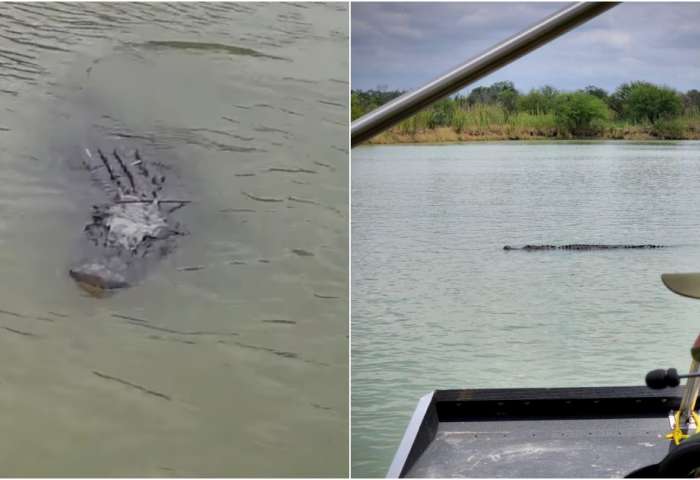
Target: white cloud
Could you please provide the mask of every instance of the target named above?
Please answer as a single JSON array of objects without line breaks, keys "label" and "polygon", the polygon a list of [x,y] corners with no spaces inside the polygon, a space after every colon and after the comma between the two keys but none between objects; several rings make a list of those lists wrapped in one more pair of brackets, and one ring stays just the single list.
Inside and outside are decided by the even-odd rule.
[{"label": "white cloud", "polygon": [[588,46],[595,47],[626,48],[632,45],[632,35],[627,32],[598,28],[579,32],[572,32],[572,39],[576,40],[582,47]]}]

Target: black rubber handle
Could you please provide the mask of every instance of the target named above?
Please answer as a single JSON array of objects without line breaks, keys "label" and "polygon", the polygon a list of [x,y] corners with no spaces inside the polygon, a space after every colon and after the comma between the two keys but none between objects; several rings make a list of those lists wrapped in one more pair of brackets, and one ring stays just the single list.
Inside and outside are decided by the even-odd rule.
[{"label": "black rubber handle", "polygon": [[666,370],[658,369],[648,372],[645,379],[647,386],[652,389],[663,389],[667,387],[677,387],[680,383],[680,377],[676,369],[672,368]]}]

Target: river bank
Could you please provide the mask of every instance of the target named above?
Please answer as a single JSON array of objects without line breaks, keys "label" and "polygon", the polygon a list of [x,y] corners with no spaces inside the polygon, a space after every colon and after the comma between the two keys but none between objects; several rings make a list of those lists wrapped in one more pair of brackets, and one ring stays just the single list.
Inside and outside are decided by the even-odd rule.
[{"label": "river bank", "polygon": [[[419,143],[452,143],[477,141],[586,139],[599,140],[700,140],[700,92],[692,89],[682,93],[664,86],[641,81],[623,83],[611,95],[602,89],[591,86],[572,92],[560,91],[548,86],[532,90],[526,94],[519,92],[512,82],[498,82],[488,87],[478,87],[467,96],[457,96],[444,99],[404,120],[392,128],[390,132],[372,140],[376,144]],[[401,95],[402,91],[353,90],[351,114],[353,121]]]},{"label": "river bank", "polygon": [[486,130],[467,130],[458,132],[449,127],[440,127],[433,129],[426,129],[409,132],[396,128],[375,137],[367,143],[376,145],[393,144],[420,144],[453,143],[499,141],[546,140],[546,141],[571,140],[623,140],[642,141],[665,140],[700,140],[700,126],[692,125],[680,134],[672,134],[655,131],[650,128],[639,127],[627,128],[612,128],[595,136],[576,137],[560,135],[556,129],[547,130],[533,129],[514,129],[509,126],[497,127]]}]

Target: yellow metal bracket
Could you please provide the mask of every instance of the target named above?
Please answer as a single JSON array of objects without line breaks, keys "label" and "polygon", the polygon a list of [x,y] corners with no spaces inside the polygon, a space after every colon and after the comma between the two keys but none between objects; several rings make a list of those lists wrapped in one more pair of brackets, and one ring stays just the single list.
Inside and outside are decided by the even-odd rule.
[{"label": "yellow metal bracket", "polygon": [[[681,412],[679,409],[674,415],[674,426],[672,431],[665,435],[665,438],[674,441],[675,445],[679,445],[682,440],[688,438],[689,434],[683,432],[680,423],[680,418]],[[695,424],[695,432],[697,433],[700,429],[700,418],[695,411],[691,411],[691,416]]]}]

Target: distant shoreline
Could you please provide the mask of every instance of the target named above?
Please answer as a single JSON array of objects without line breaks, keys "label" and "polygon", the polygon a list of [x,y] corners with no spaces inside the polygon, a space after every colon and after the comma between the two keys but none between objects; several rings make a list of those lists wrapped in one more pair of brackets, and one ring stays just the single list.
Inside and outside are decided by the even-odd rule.
[{"label": "distant shoreline", "polygon": [[494,141],[611,141],[619,140],[624,141],[647,141],[700,140],[700,131],[694,131],[677,138],[662,137],[641,130],[635,129],[623,132],[616,132],[612,135],[606,134],[594,136],[566,137],[553,134],[531,131],[533,132],[464,132],[458,133],[447,127],[441,127],[436,129],[428,129],[411,133],[403,133],[393,130],[381,134],[366,143],[372,145],[421,144],[452,144],[475,143]]},{"label": "distant shoreline", "polygon": [[[537,140],[557,141],[563,139],[572,140],[631,140],[636,141],[673,140],[700,140],[700,91],[696,89],[680,92],[666,86],[642,81],[634,81],[621,84],[612,94],[599,87],[591,86],[572,92],[561,91],[548,85],[525,93],[518,91],[511,81],[501,81],[488,86],[476,87],[467,96],[459,95],[444,98],[406,118],[378,137],[371,140],[371,144],[432,143],[460,143],[486,141]],[[404,92],[380,90],[351,90],[351,118],[355,120],[396,98]]]}]

